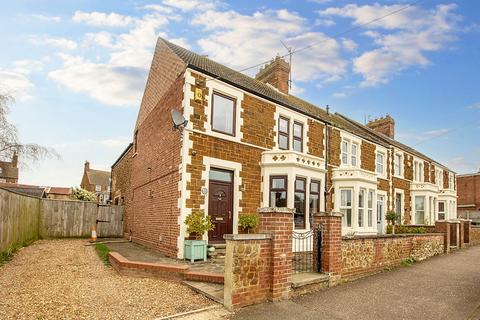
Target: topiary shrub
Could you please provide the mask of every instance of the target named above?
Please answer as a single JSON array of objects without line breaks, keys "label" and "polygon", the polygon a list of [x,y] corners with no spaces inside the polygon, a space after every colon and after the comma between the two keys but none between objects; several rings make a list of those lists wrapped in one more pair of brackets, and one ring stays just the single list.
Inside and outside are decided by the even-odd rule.
[{"label": "topiary shrub", "polygon": [[210,231],[214,229],[214,226],[211,221],[211,217],[209,215],[205,215],[204,211],[199,210],[191,212],[186,218],[185,223],[187,227],[187,233],[194,236],[197,240],[201,239],[204,233]]},{"label": "topiary shrub", "polygon": [[247,233],[250,233],[250,231],[256,229],[259,223],[259,218],[257,214],[252,213],[250,214],[240,214],[238,224],[240,228],[247,231]]}]

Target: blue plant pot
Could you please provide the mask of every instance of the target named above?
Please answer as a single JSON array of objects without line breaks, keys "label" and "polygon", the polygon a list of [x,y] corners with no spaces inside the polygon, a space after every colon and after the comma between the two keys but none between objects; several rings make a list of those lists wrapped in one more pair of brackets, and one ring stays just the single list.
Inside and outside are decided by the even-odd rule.
[{"label": "blue plant pot", "polygon": [[207,242],[204,240],[185,240],[184,243],[184,257],[186,260],[190,260],[192,263],[196,260],[202,260],[206,261],[207,259]]}]

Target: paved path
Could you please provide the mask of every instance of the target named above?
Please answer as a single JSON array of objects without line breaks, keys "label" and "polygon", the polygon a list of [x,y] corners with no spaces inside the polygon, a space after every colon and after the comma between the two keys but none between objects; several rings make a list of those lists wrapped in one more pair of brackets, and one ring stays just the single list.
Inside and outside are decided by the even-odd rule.
[{"label": "paved path", "polygon": [[346,284],[324,291],[312,294],[286,302],[264,304],[243,309],[236,314],[233,319],[266,319],[270,320],[275,319],[381,319],[480,319],[480,246],[476,246],[452,254],[439,256],[409,267],[402,267],[390,272],[383,273]]}]

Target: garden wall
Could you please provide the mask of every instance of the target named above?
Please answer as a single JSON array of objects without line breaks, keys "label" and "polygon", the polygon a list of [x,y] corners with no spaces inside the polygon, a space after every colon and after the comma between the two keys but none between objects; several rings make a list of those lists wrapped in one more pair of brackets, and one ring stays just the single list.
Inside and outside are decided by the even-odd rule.
[{"label": "garden wall", "polygon": [[405,259],[412,258],[416,260],[423,260],[433,256],[444,253],[444,234],[404,234],[400,235],[390,235],[369,237],[365,237],[350,239],[342,239],[341,249],[342,255],[342,279],[352,279],[360,277],[383,270],[384,268],[397,266],[401,264]]},{"label": "garden wall", "polygon": [[92,226],[97,225],[97,237],[123,237],[123,206],[100,206],[95,203],[90,202],[66,200],[42,199],[20,194],[0,188],[0,253],[12,247],[40,238],[63,237],[90,237]]},{"label": "garden wall", "polygon": [[480,226],[471,226],[470,231],[469,237],[470,239],[470,244],[473,245],[479,245],[480,243]]}]

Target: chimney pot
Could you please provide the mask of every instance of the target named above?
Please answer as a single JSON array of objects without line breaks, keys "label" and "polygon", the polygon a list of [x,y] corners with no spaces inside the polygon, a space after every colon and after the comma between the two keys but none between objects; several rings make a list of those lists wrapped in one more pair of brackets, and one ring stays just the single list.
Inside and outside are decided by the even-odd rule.
[{"label": "chimney pot", "polygon": [[11,164],[13,168],[17,168],[18,166],[18,155],[16,151],[15,151],[12,157],[12,159]]},{"label": "chimney pot", "polygon": [[85,171],[89,171],[90,169],[89,165],[89,161],[87,160],[86,160],[84,165],[84,169]]}]

